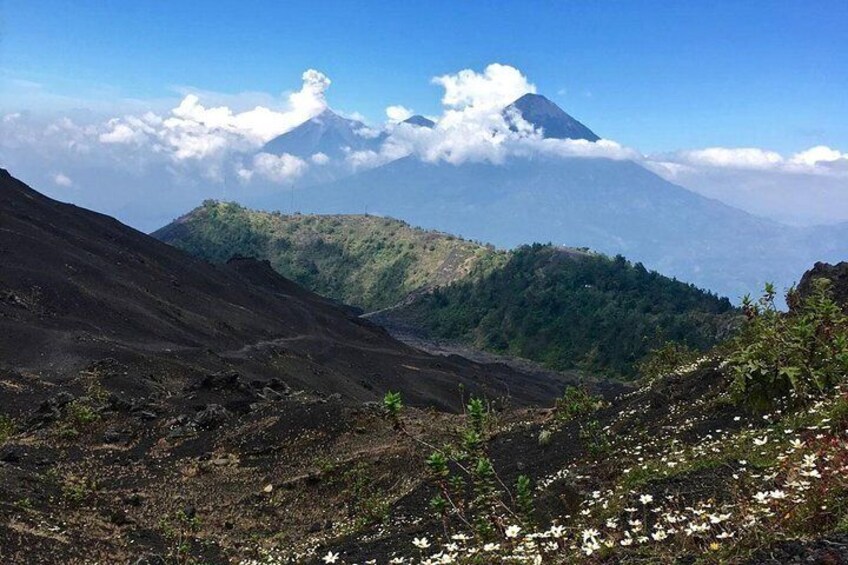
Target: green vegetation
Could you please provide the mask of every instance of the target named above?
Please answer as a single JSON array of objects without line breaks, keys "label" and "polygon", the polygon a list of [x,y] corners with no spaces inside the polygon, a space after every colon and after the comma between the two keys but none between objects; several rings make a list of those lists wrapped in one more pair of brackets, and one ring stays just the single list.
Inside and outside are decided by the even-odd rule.
[{"label": "green vegetation", "polygon": [[15,432],[15,428],[14,421],[9,417],[3,414],[0,414],[0,444],[2,444],[10,438]]},{"label": "green vegetation", "polygon": [[591,372],[632,378],[637,375],[637,364],[654,348],[670,340],[696,350],[704,350],[715,344],[736,312],[728,301],[694,287],[647,270],[640,264],[630,264],[621,256],[613,258],[560,249],[550,245],[535,244],[516,249],[503,267],[488,273],[480,273],[420,297],[397,314],[408,318],[435,337],[463,340],[481,348],[536,360],[556,369],[581,368]]},{"label": "green vegetation", "polygon": [[812,293],[803,300],[790,294],[787,301],[797,306],[788,314],[778,311],[775,302],[776,293],[773,285],[767,284],[763,295],[756,303],[746,296],[743,307],[748,321],[733,343],[733,350],[727,360],[734,377],[734,389],[738,397],[757,409],[767,409],[779,400],[788,399],[795,403],[803,403],[830,390],[848,374],[848,318],[830,295],[830,281],[822,278],[814,281]]},{"label": "green vegetation", "polygon": [[374,310],[392,306],[419,289],[448,283],[465,276],[473,269],[487,271],[505,261],[505,254],[493,248],[437,232],[418,229],[398,220],[364,215],[289,215],[253,211],[233,203],[206,201],[203,205],[179,220],[155,233],[155,237],[212,262],[224,262],[236,255],[267,259],[276,271],[315,292],[364,309]]},{"label": "green vegetation", "polygon": [[566,422],[584,416],[593,412],[603,405],[603,399],[599,397],[591,395],[588,390],[582,387],[568,386],[563,396],[556,401],[555,413],[556,419],[560,422]]},{"label": "green vegetation", "polygon": [[502,516],[509,515],[512,521],[527,525],[532,524],[534,507],[532,481],[525,475],[518,475],[512,492],[498,474],[487,451],[487,447],[496,427],[491,410],[482,399],[471,397],[465,408],[465,425],[458,431],[456,440],[437,447],[412,434],[407,428],[402,417],[402,403],[399,393],[388,393],[384,398],[383,404],[387,417],[393,422],[396,429],[431,452],[424,460],[431,481],[439,492],[429,501],[429,507],[442,521],[446,532],[451,519],[457,520],[480,540],[494,539],[510,534]]},{"label": "green vegetation", "polygon": [[652,350],[637,364],[637,370],[640,377],[649,381],[669,374],[693,362],[697,359],[699,352],[681,344],[669,341],[660,347]]},{"label": "green vegetation", "polygon": [[[678,353],[702,351],[715,344],[735,311],[727,300],[645,269],[641,264],[630,264],[621,256],[612,259],[584,251],[537,244],[506,253],[445,234],[413,228],[397,220],[368,216],[287,215],[253,211],[232,203],[206,202],[188,215],[155,233],[156,237],[213,262],[223,262],[238,254],[269,260],[274,270],[318,293],[371,311],[399,305],[386,315],[410,323],[437,338],[463,341],[479,348],[538,361],[554,369],[580,369],[609,376],[632,378],[639,374],[638,364],[650,350],[670,341],[681,344]],[[431,293],[421,293],[421,289],[436,289]]]},{"label": "green vegetation", "polygon": [[87,397],[82,397],[72,401],[65,407],[63,416],[57,423],[57,432],[60,437],[66,439],[75,439],[86,429],[95,422],[101,420],[102,416],[96,409],[91,398]]}]

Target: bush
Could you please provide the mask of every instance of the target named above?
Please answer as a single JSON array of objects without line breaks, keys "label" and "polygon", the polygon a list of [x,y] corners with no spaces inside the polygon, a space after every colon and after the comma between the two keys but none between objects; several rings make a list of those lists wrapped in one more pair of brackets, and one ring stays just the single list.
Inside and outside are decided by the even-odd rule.
[{"label": "bush", "polygon": [[755,302],[747,296],[742,303],[747,322],[733,344],[727,363],[734,378],[733,389],[738,399],[759,410],[770,408],[778,401],[784,399],[794,404],[803,404],[811,398],[827,391],[843,380],[848,372],[848,318],[830,296],[830,281],[818,278],[810,295],[801,301],[792,290],[786,301],[799,305],[787,314],[778,310],[775,304],[775,291],[773,285],[767,284],[763,296]]},{"label": "bush", "polygon": [[603,405],[603,400],[599,397],[591,395],[586,388],[580,387],[569,386],[562,397],[557,399],[555,412],[557,420],[561,422],[569,421],[576,418],[584,416],[593,412]]},{"label": "bush", "polygon": [[651,381],[657,378],[665,376],[672,373],[678,369],[691,363],[698,357],[698,352],[683,344],[668,341],[661,347],[651,350],[645,358],[637,364],[637,370],[641,378]]}]

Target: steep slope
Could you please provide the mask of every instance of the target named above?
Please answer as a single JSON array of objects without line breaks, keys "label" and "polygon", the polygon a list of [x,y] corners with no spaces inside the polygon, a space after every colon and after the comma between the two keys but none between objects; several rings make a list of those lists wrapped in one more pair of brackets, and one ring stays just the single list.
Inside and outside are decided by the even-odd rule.
[{"label": "steep slope", "polygon": [[306,159],[318,153],[333,157],[343,156],[346,150],[356,151],[372,149],[376,150],[386,136],[379,132],[372,134],[364,123],[344,118],[328,109],[317,116],[268,142],[262,150],[269,153],[278,154],[286,153]]},{"label": "steep slope", "polygon": [[527,379],[528,389],[522,393],[522,377],[504,368],[488,368],[462,360],[431,357],[393,340],[381,329],[318,296],[282,279],[267,267],[259,286],[237,268],[213,266],[101,215],[45,198],[2,171],[0,178],[0,248],[4,260],[0,272],[0,359],[5,366],[58,379],[73,375],[92,362],[108,357],[127,364],[135,386],[151,386],[150,375],[183,381],[190,376],[235,368],[252,378],[281,380],[289,386],[359,400],[373,399],[392,388],[407,390],[416,401],[448,408],[458,404],[454,392],[461,381],[471,388],[485,387],[493,398],[508,390],[526,402],[557,394],[560,384]]},{"label": "steep slope", "polygon": [[599,136],[583,124],[568,114],[553,102],[542,95],[527,93],[505,108],[505,115],[509,121],[514,112],[518,114],[526,121],[534,125],[536,129],[541,129],[545,138],[566,139],[581,139],[593,142],[599,140]]},{"label": "steep slope", "polygon": [[522,247],[511,253],[507,264],[487,274],[480,274],[416,297],[408,303],[372,318],[386,325],[405,324],[434,337],[468,342],[480,348],[536,360],[556,369],[582,368],[590,372],[629,377],[636,377],[636,364],[651,350],[670,340],[701,350],[706,350],[728,334],[737,314],[729,302],[691,286],[629,264],[620,256],[615,259],[537,244]]},{"label": "steep slope", "polygon": [[[393,432],[373,403],[389,390],[401,390],[409,403],[423,406],[438,420],[439,408],[458,411],[469,393],[483,395],[500,407],[551,401],[571,379],[561,375],[528,375],[501,365],[482,365],[457,356],[435,357],[404,345],[373,324],[279,276],[265,263],[240,257],[217,267],[96,213],[48,199],[0,170],[0,555],[1,563],[151,563],[197,561],[221,564],[257,556],[255,540],[275,538],[289,544],[347,529],[343,521],[373,521],[375,501],[395,500],[410,486],[408,447],[397,447]],[[336,465],[359,475],[325,475]],[[368,477],[373,464],[379,476]]]},{"label": "steep slope", "polygon": [[382,217],[341,215],[336,216],[288,215],[251,211],[234,203],[208,202],[151,235],[212,262],[224,262],[236,254],[269,260],[276,271],[318,293],[367,310],[375,310],[395,305],[411,293],[460,279],[476,268],[486,270],[505,261],[505,254],[488,247],[441,233],[416,229],[403,222]]},{"label": "steep slope", "polygon": [[330,183],[301,191],[299,199],[301,210],[323,214],[348,213],[367,209],[375,213],[395,217],[411,223],[509,247],[532,242],[550,242],[577,247],[588,247],[610,255],[621,254],[648,267],[737,300],[744,294],[757,291],[766,280],[788,287],[808,265],[818,260],[834,260],[848,254],[848,243],[836,229],[802,230],[761,219],[676,186],[633,162],[591,158],[514,158],[502,164],[466,163],[461,165],[426,163],[410,157]]}]

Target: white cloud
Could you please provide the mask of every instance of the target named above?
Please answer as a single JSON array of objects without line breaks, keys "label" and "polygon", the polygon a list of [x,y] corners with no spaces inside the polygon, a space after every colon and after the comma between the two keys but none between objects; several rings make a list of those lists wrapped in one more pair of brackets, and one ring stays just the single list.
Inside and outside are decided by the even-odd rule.
[{"label": "white cloud", "polygon": [[511,66],[496,63],[488,65],[482,74],[469,69],[465,69],[455,74],[436,77],[432,81],[444,87],[445,91],[441,102],[448,108],[461,109],[472,107],[479,109],[500,109],[526,93],[536,93],[536,87],[517,69]]},{"label": "white cloud", "polygon": [[757,148],[734,148],[714,147],[703,149],[681,151],[647,157],[647,161],[655,170],[677,175],[715,169],[751,170],[817,175],[840,175],[848,172],[848,154],[826,146],[816,146],[787,157],[775,151]]},{"label": "white cloud", "polygon": [[794,224],[807,225],[848,220],[848,154],[825,146],[816,146],[788,156],[769,150],[754,148],[713,148],[683,151],[644,157],[641,163],[666,179],[699,193],[755,214]]},{"label": "white cloud", "polygon": [[285,153],[281,155],[276,155],[262,152],[254,156],[252,161],[253,169],[242,168],[238,170],[239,177],[246,181],[250,181],[255,173],[274,183],[282,183],[293,180],[301,176],[309,166],[304,160],[292,155]]},{"label": "white cloud", "polygon": [[[169,187],[208,193],[208,180],[221,183],[234,175],[257,191],[266,190],[268,183],[286,183],[321,167],[325,179],[338,171],[371,168],[410,155],[429,162],[503,162],[509,158],[534,156],[632,159],[680,185],[752,212],[797,222],[848,220],[848,152],[822,145],[785,155],[772,150],[752,147],[708,147],[647,156],[610,140],[589,141],[546,139],[520,116],[504,117],[503,107],[536,88],[517,68],[495,63],[479,71],[469,69],[432,78],[432,83],[443,88],[441,114],[433,116],[434,128],[394,123],[383,129],[363,125],[356,133],[367,138],[386,137],[377,151],[349,151],[343,160],[332,160],[321,152],[307,158],[261,153],[261,145],[327,109],[325,94],[332,81],[315,69],[303,73],[300,89],[281,98],[257,92],[230,95],[184,90],[179,104],[172,101],[155,112],[140,109],[118,118],[92,120],[77,116],[49,121],[35,119],[29,111],[8,113],[0,118],[0,149],[9,166],[15,165],[10,156],[32,168],[42,178],[45,170],[71,172],[74,182],[62,172],[48,176],[54,186],[80,186],[111,202],[120,200],[113,186],[128,174],[140,180],[136,186],[159,185],[167,198]],[[393,122],[401,122],[414,112],[401,104],[386,107],[386,116]],[[103,172],[113,175],[111,181],[96,185]],[[345,115],[365,122],[365,118],[355,113]]]},{"label": "white cloud", "polygon": [[249,110],[237,112],[226,106],[208,107],[202,104],[200,97],[194,93],[187,94],[168,116],[161,117],[149,112],[142,116],[128,116],[107,122],[105,131],[98,135],[98,140],[105,144],[149,144],[154,151],[167,153],[176,161],[218,158],[231,150],[237,151],[260,147],[266,142],[315,116],[326,108],[325,92],[331,83],[330,79],[318,71],[310,69],[303,73],[301,89],[289,95],[286,109],[276,110],[263,106],[257,106]]},{"label": "white cloud", "polygon": [[393,122],[401,122],[411,117],[414,113],[413,111],[401,105],[393,105],[386,108],[385,112],[389,120]]},{"label": "white cloud", "polygon": [[66,175],[62,173],[58,173],[53,176],[53,181],[57,186],[64,187],[70,187],[74,184],[72,180]]},{"label": "white cloud", "polygon": [[699,150],[686,151],[679,153],[680,158],[692,164],[747,169],[767,169],[781,163],[783,159],[781,155],[775,152],[756,148],[733,148],[713,147]]},{"label": "white cloud", "polygon": [[327,155],[321,152],[319,152],[314,154],[310,157],[310,161],[314,164],[319,165],[323,165],[328,163],[330,159]]},{"label": "white cloud", "polygon": [[[517,68],[500,64],[490,64],[482,72],[466,69],[454,74],[435,77],[432,82],[445,88],[442,100],[444,107],[442,115],[434,119],[435,127],[425,128],[404,124],[395,126],[379,152],[356,152],[347,156],[348,163],[355,169],[376,166],[410,154],[429,162],[442,161],[459,164],[467,161],[501,163],[510,156],[525,156],[535,154],[570,157],[578,156],[623,159],[638,157],[638,153],[609,140],[594,143],[583,140],[566,140],[546,139],[517,113],[505,119],[504,108],[525,94],[536,92],[536,88]],[[388,117],[397,122],[412,112],[401,106],[390,106],[386,111]]]}]

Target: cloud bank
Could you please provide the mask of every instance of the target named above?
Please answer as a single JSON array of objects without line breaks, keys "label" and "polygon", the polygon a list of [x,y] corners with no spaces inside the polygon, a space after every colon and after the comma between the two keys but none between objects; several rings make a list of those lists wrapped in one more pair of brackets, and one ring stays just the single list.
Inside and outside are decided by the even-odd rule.
[{"label": "cloud bank", "polygon": [[12,112],[0,118],[0,156],[5,166],[52,172],[41,180],[79,195],[90,193],[117,205],[122,201],[115,187],[99,186],[103,178],[136,178],[139,184],[162,186],[162,198],[174,198],[178,190],[192,196],[205,192],[214,197],[214,190],[265,191],[300,180],[369,169],[409,155],[428,162],[445,162],[457,165],[467,162],[501,163],[510,158],[555,158],[572,157],[634,160],[673,182],[747,210],[799,224],[848,219],[848,153],[822,144],[788,155],[767,149],[751,147],[711,147],[648,155],[608,139],[596,141],[547,139],[518,115],[505,116],[504,108],[522,95],[538,91],[535,85],[515,67],[494,63],[481,70],[466,69],[432,78],[431,83],[440,88],[442,109],[431,129],[403,123],[414,111],[397,103],[386,108],[387,125],[361,127],[355,134],[372,139],[385,139],[372,151],[350,151],[335,160],[320,152],[310,156],[275,155],[262,151],[263,144],[325,111],[331,79],[313,68],[303,72],[299,88],[280,99],[252,92],[253,106],[238,110],[231,107],[235,97],[188,91],[169,112],[148,111],[85,123],[67,117],[45,121],[26,113]]}]

